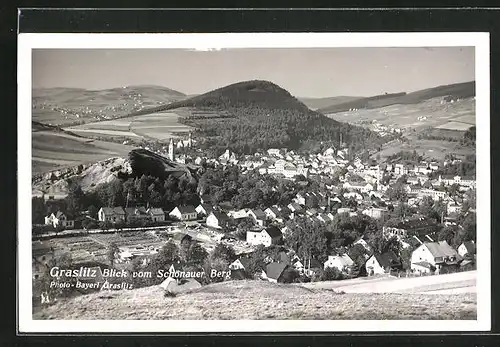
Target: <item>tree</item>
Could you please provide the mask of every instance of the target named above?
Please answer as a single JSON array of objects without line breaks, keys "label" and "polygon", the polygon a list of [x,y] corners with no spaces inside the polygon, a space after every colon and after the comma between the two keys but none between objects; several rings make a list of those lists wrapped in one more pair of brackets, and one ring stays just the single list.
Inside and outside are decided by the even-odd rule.
[{"label": "tree", "polygon": [[211,257],[212,259],[219,258],[217,259],[222,259],[229,263],[231,263],[236,260],[237,257],[233,248],[230,246],[220,243],[216,245],[216,246],[212,252]]},{"label": "tree", "polygon": [[345,275],[338,269],[334,267],[328,267],[322,271],[320,276],[320,280],[323,281],[341,280],[345,279]]},{"label": "tree", "polygon": [[208,256],[208,254],[205,249],[204,249],[196,242],[191,242],[187,247],[181,247],[180,252],[180,258],[187,264],[192,267],[196,268],[200,268],[204,265],[205,260]]},{"label": "tree", "polygon": [[46,210],[44,198],[40,197],[33,197],[32,200],[32,223],[35,224],[43,224],[44,222],[44,216],[45,218],[47,212]]},{"label": "tree", "polygon": [[107,250],[107,258],[111,266],[112,268],[116,257],[119,252],[119,249],[116,243],[114,242],[112,242],[108,245]]}]

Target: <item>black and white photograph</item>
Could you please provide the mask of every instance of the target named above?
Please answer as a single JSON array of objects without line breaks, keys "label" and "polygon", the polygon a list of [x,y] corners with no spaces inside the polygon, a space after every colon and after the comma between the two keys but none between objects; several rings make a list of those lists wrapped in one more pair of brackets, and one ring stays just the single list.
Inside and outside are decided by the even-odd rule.
[{"label": "black and white photograph", "polygon": [[183,331],[478,331],[490,329],[490,251],[489,36],[483,33],[314,34],[271,34],[20,34],[19,39],[19,294],[20,328],[29,331],[56,332]]}]

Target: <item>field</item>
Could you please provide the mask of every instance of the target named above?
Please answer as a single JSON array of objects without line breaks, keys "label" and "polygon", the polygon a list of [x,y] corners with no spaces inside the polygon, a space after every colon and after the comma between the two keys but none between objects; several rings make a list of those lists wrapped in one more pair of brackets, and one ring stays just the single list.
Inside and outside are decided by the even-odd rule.
[{"label": "field", "polygon": [[67,130],[83,136],[114,137],[118,136],[128,138],[143,138],[152,140],[167,141],[172,137],[176,137],[176,133],[185,133],[190,131],[191,127],[178,123],[178,114],[174,113],[164,112],[126,118],[117,119],[90,123],[64,128]]},{"label": "field", "polygon": [[383,146],[381,151],[372,156],[374,159],[378,154],[382,158],[387,157],[402,151],[416,151],[426,159],[444,160],[446,154],[453,153],[458,156],[465,156],[469,154],[473,154],[474,150],[470,148],[467,148],[455,142],[444,141],[440,140],[431,140],[411,138],[409,143],[401,143],[394,141]]},{"label": "field", "polygon": [[209,320],[213,319],[228,320],[268,319],[285,320],[289,319],[318,320],[380,320],[384,319],[401,320],[431,320],[476,319],[476,293],[464,293],[449,295],[414,294],[408,293],[347,293],[329,289],[307,288],[297,285],[275,284],[264,281],[229,281],[200,288],[191,293],[182,294],[175,297],[164,297],[162,289],[157,286],[130,290],[90,294],[60,301],[54,305],[34,313],[33,319],[59,319],[72,320],[76,319],[159,320],[193,320],[200,319]]},{"label": "field", "polygon": [[78,123],[92,122],[98,120],[111,119],[123,116],[131,112],[146,108],[153,107],[173,101],[183,99],[186,95],[165,87],[157,86],[128,86],[128,87],[99,90],[89,90],[74,88],[33,89],[33,106],[32,119],[43,123],[63,126]]},{"label": "field", "polygon": [[41,173],[57,169],[103,160],[111,157],[122,156],[126,155],[132,149],[132,147],[121,144],[89,139],[75,136],[63,132],[49,131],[32,131],[32,167],[33,173]]},{"label": "field", "polygon": [[419,130],[420,129],[440,126],[450,121],[458,121],[470,124],[469,127],[475,124],[475,100],[471,98],[452,103],[441,103],[442,98],[434,98],[418,104],[400,104],[374,109],[362,109],[355,111],[351,111],[328,114],[327,116],[339,121],[362,125],[370,124],[374,121],[383,125],[406,130],[413,129]]}]

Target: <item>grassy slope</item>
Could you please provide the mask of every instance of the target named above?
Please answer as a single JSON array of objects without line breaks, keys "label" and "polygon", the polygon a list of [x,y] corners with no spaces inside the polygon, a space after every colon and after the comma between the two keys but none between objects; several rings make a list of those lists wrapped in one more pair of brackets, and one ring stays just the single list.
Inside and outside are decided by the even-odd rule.
[{"label": "grassy slope", "polygon": [[326,114],[346,111],[352,108],[360,109],[364,108],[371,109],[397,104],[415,104],[430,99],[438,97],[442,97],[450,95],[459,98],[471,97],[475,95],[475,81],[470,82],[434,87],[410,93],[404,93],[381,95],[365,98],[320,108],[318,111]]},{"label": "grassy slope", "polygon": [[188,293],[172,298],[163,296],[163,290],[158,286],[118,292],[100,292],[61,301],[34,314],[34,319],[136,319],[140,320],[151,319],[285,319],[323,319],[334,320],[357,319],[413,319],[417,320],[434,319],[476,319],[476,294],[436,295],[414,294],[343,294],[330,290],[310,289],[294,285],[274,284],[262,281],[234,281],[206,286],[192,293]]}]

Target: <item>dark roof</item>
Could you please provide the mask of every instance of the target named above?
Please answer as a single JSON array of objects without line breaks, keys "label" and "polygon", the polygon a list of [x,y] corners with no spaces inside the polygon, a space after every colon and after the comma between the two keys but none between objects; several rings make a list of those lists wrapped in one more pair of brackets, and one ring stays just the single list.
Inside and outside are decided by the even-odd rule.
[{"label": "dark roof", "polygon": [[285,252],[281,251],[283,252],[279,252],[278,257],[278,262],[283,263],[290,265],[290,259],[288,255]]},{"label": "dark roof", "polygon": [[476,249],[475,244],[471,241],[467,241],[463,243],[467,251],[467,253],[472,254],[474,254]]},{"label": "dark roof", "polygon": [[281,208],[281,212],[280,210],[282,216],[289,216],[291,214],[291,210],[287,207],[285,207]]},{"label": "dark roof", "polygon": [[269,207],[269,211],[270,209],[271,211],[274,215],[279,216],[281,215],[281,212],[275,207]]},{"label": "dark roof", "polygon": [[196,213],[194,206],[190,205],[186,205],[188,206],[179,206],[177,207],[181,213],[182,214],[192,213]]},{"label": "dark roof", "polygon": [[280,230],[276,227],[274,226],[270,226],[265,229],[267,233],[272,237],[270,238],[278,238],[282,236],[282,234]]},{"label": "dark roof", "polygon": [[181,233],[176,233],[173,235],[173,239],[181,242],[185,240],[191,241],[192,239],[192,237],[188,234],[180,232]]},{"label": "dark roof", "polygon": [[266,216],[264,212],[260,209],[253,209],[255,210],[251,210],[258,220],[259,219],[266,219]]},{"label": "dark roof", "polygon": [[200,206],[208,213],[212,212],[213,210],[213,209],[212,205],[205,203],[198,205]]},{"label": "dark roof", "polygon": [[385,268],[401,264],[401,262],[393,251],[388,251],[382,254],[374,254],[375,257],[377,261],[380,265],[381,267]]},{"label": "dark roof", "polygon": [[267,277],[273,279],[278,280],[288,265],[285,263],[272,262],[266,266],[266,273]]},{"label": "dark roof", "polygon": [[428,218],[414,218],[412,219],[406,220],[398,223],[395,227],[401,229],[414,229],[431,226],[436,226],[437,224],[435,220]]},{"label": "dark roof", "polygon": [[239,270],[231,270],[230,275],[231,279],[234,280],[243,280],[247,278],[245,271],[241,269],[237,269]]},{"label": "dark roof", "polygon": [[121,207],[102,207],[103,212],[106,214],[117,214],[124,215],[125,213],[124,209]]},{"label": "dark roof", "polygon": [[213,214],[217,219],[217,220],[221,221],[225,221],[229,220],[229,217],[225,214],[218,211],[212,211],[211,214]]}]

